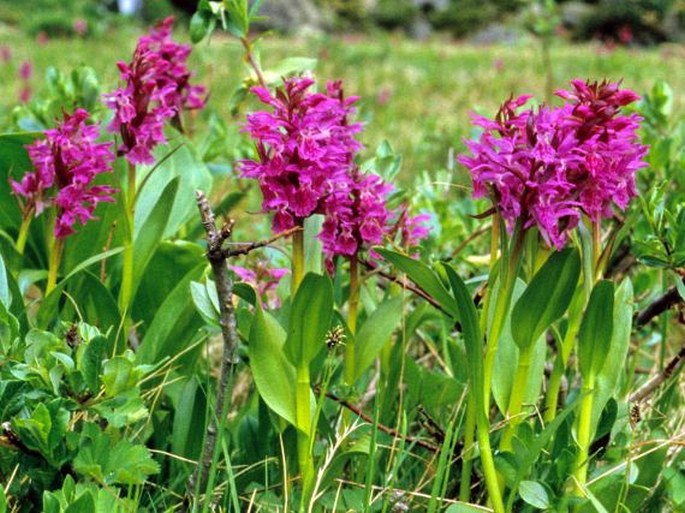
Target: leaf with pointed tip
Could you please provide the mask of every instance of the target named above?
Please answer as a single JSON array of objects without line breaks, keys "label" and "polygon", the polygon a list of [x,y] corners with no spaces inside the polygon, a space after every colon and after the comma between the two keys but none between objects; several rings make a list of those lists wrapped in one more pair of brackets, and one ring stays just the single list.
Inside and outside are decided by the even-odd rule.
[{"label": "leaf with pointed tip", "polygon": [[297,425],[296,407],[295,403],[296,391],[296,369],[284,354],[283,346],[286,338],[286,332],[274,318],[257,305],[254,320],[250,331],[248,352],[250,359],[250,366],[257,389],[260,395],[269,408],[293,425]]},{"label": "leaf with pointed tip", "polygon": [[613,318],[613,331],[609,353],[611,357],[606,359],[596,378],[593,403],[592,424],[591,432],[594,432],[603,410],[609,400],[615,393],[620,376],[626,371],[625,362],[629,347],[633,313],[633,288],[630,280],[626,279],[615,292]]},{"label": "leaf with pointed tip", "polygon": [[524,350],[533,343],[556,321],[563,316],[571,301],[580,275],[581,264],[579,256],[575,248],[568,248],[563,251],[553,253],[532,279],[521,296],[515,304],[512,313],[511,333],[519,349]]},{"label": "leaf with pointed tip", "polygon": [[579,330],[578,345],[579,368],[584,379],[591,375],[596,375],[601,370],[610,349],[613,329],[614,293],[613,281],[601,280],[594,286]]},{"label": "leaf with pointed tip", "polygon": [[287,339],[284,346],[284,353],[292,364],[297,368],[308,365],[325,345],[324,341],[326,334],[329,329],[333,312],[333,289],[329,277],[308,273],[301,282],[295,295],[290,313]]},{"label": "leaf with pointed tip", "polygon": [[445,311],[455,319],[459,318],[460,308],[455,299],[448,291],[434,271],[429,268],[426,264],[402,254],[380,248],[374,249],[386,260],[402,272],[406,273],[411,280],[438,302]]},{"label": "leaf with pointed tip", "polygon": [[401,321],[402,315],[402,302],[401,298],[394,298],[380,304],[369,316],[357,332],[355,336],[356,345],[355,380],[371,365],[377,355],[388,341],[390,337]]}]

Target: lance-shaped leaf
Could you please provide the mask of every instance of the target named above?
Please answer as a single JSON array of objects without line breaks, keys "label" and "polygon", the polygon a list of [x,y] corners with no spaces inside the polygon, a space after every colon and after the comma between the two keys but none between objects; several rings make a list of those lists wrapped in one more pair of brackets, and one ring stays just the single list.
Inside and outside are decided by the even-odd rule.
[{"label": "lance-shaped leaf", "polygon": [[393,332],[398,326],[402,317],[402,302],[401,298],[394,298],[380,304],[370,315],[358,331],[355,337],[356,345],[355,381],[371,365],[377,355],[388,341]]},{"label": "lance-shaped leaf", "polygon": [[288,360],[284,354],[283,347],[286,337],[285,331],[271,315],[262,311],[260,304],[255,307],[255,317],[250,331],[248,352],[250,359],[250,366],[257,389],[264,402],[276,413],[293,425],[297,426],[295,401],[296,393],[296,369]]},{"label": "lance-shaped leaf", "polygon": [[629,348],[633,314],[633,288],[630,279],[626,279],[616,290],[614,300],[613,326],[612,339],[609,352],[610,356],[601,368],[596,377],[592,419],[593,433],[600,418],[602,411],[609,400],[615,393],[621,374],[626,372],[625,363]]},{"label": "lance-shaped leaf", "polygon": [[477,311],[467,288],[463,281],[449,264],[443,266],[448,277],[459,311],[461,322],[469,374],[469,379],[473,394],[475,395],[478,415],[486,415],[485,408],[487,407],[483,403],[483,358],[482,349],[483,339],[480,329]]},{"label": "lance-shaped leaf", "polygon": [[581,266],[579,255],[574,248],[569,248],[564,251],[553,253],[532,279],[523,293],[514,306],[512,314],[511,333],[520,350],[525,350],[547,330],[551,324],[563,316],[571,301],[579,278]]},{"label": "lance-shaped leaf", "polygon": [[291,311],[287,338],[284,348],[285,355],[296,368],[308,365],[311,361],[324,346],[325,336],[330,326],[333,310],[333,289],[329,278],[309,272],[305,276],[296,293]]},{"label": "lance-shaped leaf", "polygon": [[611,346],[613,330],[614,296],[614,287],[613,282],[606,280],[601,280],[594,286],[580,327],[578,345],[579,366],[581,374],[584,379],[591,375],[596,375],[602,368]]},{"label": "lance-shaped leaf", "polygon": [[411,280],[438,302],[445,312],[454,318],[458,320],[460,311],[459,306],[434,271],[429,268],[426,264],[422,262],[401,254],[380,248],[374,249],[386,260],[402,272],[406,273]]}]

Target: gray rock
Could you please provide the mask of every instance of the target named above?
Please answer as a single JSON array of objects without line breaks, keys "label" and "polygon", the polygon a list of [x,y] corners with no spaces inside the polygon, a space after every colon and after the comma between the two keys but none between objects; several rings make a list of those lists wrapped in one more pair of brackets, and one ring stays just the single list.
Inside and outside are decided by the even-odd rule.
[{"label": "gray rock", "polygon": [[272,29],[290,34],[311,33],[319,33],[329,28],[331,24],[330,16],[328,16],[321,10],[310,0],[265,0],[260,9],[260,15],[266,18],[257,24],[258,28],[267,29]]},{"label": "gray rock", "polygon": [[428,20],[425,15],[420,14],[415,17],[410,26],[408,33],[411,38],[419,41],[428,39],[433,32],[433,28]]},{"label": "gray rock", "polygon": [[470,37],[469,40],[472,44],[480,45],[503,44],[508,45],[514,44],[520,41],[523,35],[520,29],[509,26],[499,23],[493,23],[483,28]]},{"label": "gray rock", "polygon": [[570,1],[560,4],[559,5],[559,11],[562,24],[569,29],[574,29],[580,26],[580,25],[587,17],[591,15],[595,9],[595,6],[579,1]]}]

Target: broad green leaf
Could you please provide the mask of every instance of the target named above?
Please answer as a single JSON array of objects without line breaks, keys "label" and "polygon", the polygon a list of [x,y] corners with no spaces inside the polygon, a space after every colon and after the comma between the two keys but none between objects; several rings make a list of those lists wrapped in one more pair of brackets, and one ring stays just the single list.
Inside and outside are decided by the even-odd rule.
[{"label": "broad green leaf", "polygon": [[276,413],[292,425],[296,426],[296,369],[284,354],[283,347],[286,337],[286,332],[274,318],[257,305],[253,325],[250,331],[248,352],[250,359],[250,366],[257,389],[264,402]]},{"label": "broad green leaf", "polygon": [[216,19],[212,12],[207,10],[198,10],[191,18],[189,30],[191,41],[194,44],[201,42],[206,36],[212,32],[216,23]]},{"label": "broad green leaf", "polygon": [[[62,312],[63,318],[78,318],[77,310],[80,315],[91,323],[101,328],[102,332],[107,333],[110,341],[108,345],[108,354],[112,354],[112,345],[118,329],[121,324],[121,318],[116,300],[101,279],[89,270],[85,270],[72,280],[74,285],[69,287],[69,294],[73,301],[65,302]],[[123,339],[121,342],[123,347]]]},{"label": "broad green leaf", "polygon": [[162,305],[177,286],[187,274],[201,265],[209,266],[205,253],[205,249],[198,244],[180,240],[173,241],[163,241],[159,244],[147,266],[133,304],[133,311],[137,322],[141,323],[137,330],[144,337],[146,333]]},{"label": "broad green leaf", "polygon": [[55,494],[51,492],[46,491],[43,493],[42,504],[42,513],[61,513],[61,508],[59,500]]},{"label": "broad green leaf", "polygon": [[207,407],[207,398],[196,378],[192,377],[184,384],[175,408],[174,420],[171,435],[172,453],[188,458],[197,459],[200,454],[205,426]]},{"label": "broad green leaf", "polygon": [[580,258],[575,248],[568,248],[560,252],[553,253],[532,279],[521,296],[515,304],[512,313],[511,333],[519,349],[523,349],[534,343],[549,327],[565,313],[572,299],[580,274],[581,263]]},{"label": "broad green leaf", "polygon": [[591,375],[596,376],[603,366],[610,349],[612,339],[613,327],[614,299],[614,287],[613,282],[606,280],[601,280],[594,286],[580,326],[578,341],[578,355],[581,374],[584,379]]},{"label": "broad green leaf", "polygon": [[178,354],[191,344],[203,323],[194,306],[190,294],[190,282],[200,279],[206,268],[204,261],[190,270],[181,279],[176,282],[174,287],[156,311],[154,317],[148,327],[137,353],[138,360],[142,363],[156,363],[166,357],[174,356]]},{"label": "broad green leaf", "polygon": [[287,339],[284,346],[284,352],[292,364],[297,368],[308,366],[321,349],[325,347],[324,338],[329,329],[333,312],[333,290],[329,277],[311,273],[307,273],[298,288],[291,308]]},{"label": "broad green leaf", "polygon": [[398,253],[380,248],[376,250],[386,260],[402,272],[406,273],[411,280],[422,289],[437,301],[446,312],[455,319],[459,318],[460,309],[458,304],[445,287],[438,276],[427,265],[422,262]]},{"label": "broad green leaf", "polygon": [[97,403],[91,408],[100,415],[108,424],[114,428],[120,429],[133,424],[149,417],[149,412],[141,398],[139,389],[136,387],[123,390],[117,395]]},{"label": "broad green leaf", "polygon": [[[210,190],[212,185],[212,175],[204,162],[198,157],[192,144],[185,142],[183,136],[174,131],[170,131],[168,140],[181,141],[167,146],[159,145],[155,152],[155,156],[158,163],[164,159],[160,165],[146,181],[141,191],[136,205],[135,220],[135,233],[137,238],[143,228],[144,224],[160,202],[165,202],[168,210],[168,220],[163,231],[162,239],[174,236],[189,220],[194,222],[199,218],[195,196],[195,190]],[[177,193],[170,201],[163,197],[165,190],[173,180],[177,182]],[[153,170],[142,166],[139,170],[139,179],[144,180],[146,175]]]},{"label": "broad green leaf", "polygon": [[152,258],[158,245],[164,236],[165,231],[170,219],[172,206],[178,189],[179,182],[179,178],[175,178],[166,185],[149,215],[135,235],[133,251],[135,262],[133,273],[132,297],[135,298],[138,286],[142,280],[144,273],[148,263]]},{"label": "broad green leaf", "polygon": [[93,497],[90,492],[86,492],[81,494],[78,498],[71,503],[67,507],[64,511],[64,513],[93,513],[95,510],[95,502]]},{"label": "broad green leaf", "polygon": [[77,363],[77,368],[81,373],[88,388],[94,393],[99,392],[99,377],[101,372],[102,360],[105,354],[105,349],[108,345],[107,340],[103,337],[95,337],[87,343],[83,345],[79,348]]},{"label": "broad green leaf", "polygon": [[471,393],[475,394],[478,411],[477,415],[486,415],[486,407],[483,403],[483,339],[480,328],[477,311],[470,294],[464,283],[451,266],[445,264],[443,267],[448,277],[459,313],[466,354],[467,364],[469,371],[469,383],[471,387]]},{"label": "broad green leaf", "polygon": [[91,266],[121,252],[124,248],[114,248],[91,257],[83,261],[73,269],[60,281],[57,284],[50,294],[44,299],[37,317],[37,327],[45,329],[57,314],[60,298],[65,287],[77,275]]},{"label": "broad green leaf", "polygon": [[113,397],[136,387],[138,382],[142,376],[141,372],[136,368],[131,360],[125,356],[117,356],[105,361],[102,366],[102,374],[101,378],[105,388],[105,393],[107,397]]},{"label": "broad green leaf", "polygon": [[7,511],[7,504],[6,497],[4,491],[4,487],[0,486],[0,513],[6,513]]},{"label": "broad green leaf", "polygon": [[219,327],[219,312],[215,307],[209,295],[207,286],[202,283],[193,281],[190,285],[191,296],[194,304],[198,312],[209,326],[217,328]]},{"label": "broad green leaf", "polygon": [[132,485],[143,484],[148,476],[158,473],[160,469],[159,465],[153,460],[149,451],[143,445],[135,445],[125,439],[117,440],[108,434],[103,432],[94,424],[87,424],[81,436],[78,453],[73,461],[74,469],[79,473],[91,477],[97,482],[107,485],[117,484]]},{"label": "broad green leaf", "polygon": [[403,308],[402,298],[392,298],[380,304],[367,318],[357,332],[355,336],[355,373],[354,380],[358,379],[361,375],[372,363],[382,348],[388,341],[390,337],[401,321]]},{"label": "broad green leaf", "polygon": [[539,482],[533,481],[524,481],[519,484],[519,493],[524,502],[538,509],[546,509],[550,506],[548,493],[544,486],[542,486]]},{"label": "broad green leaf", "polygon": [[593,403],[592,424],[591,432],[594,432],[603,410],[609,400],[614,394],[621,374],[625,372],[625,363],[629,347],[633,313],[633,288],[630,280],[626,279],[617,289],[614,297],[613,330],[609,353],[610,357],[606,358],[604,364],[596,377]]}]

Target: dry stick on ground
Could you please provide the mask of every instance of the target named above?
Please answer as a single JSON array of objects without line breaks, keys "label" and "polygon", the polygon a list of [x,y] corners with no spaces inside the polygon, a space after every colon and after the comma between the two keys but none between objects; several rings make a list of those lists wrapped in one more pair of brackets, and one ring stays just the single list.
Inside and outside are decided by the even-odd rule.
[{"label": "dry stick on ground", "polygon": [[188,491],[191,495],[197,487],[200,491],[204,489],[216,446],[217,432],[217,420],[225,418],[227,405],[225,400],[234,365],[234,359],[239,340],[237,332],[235,313],[232,300],[233,292],[233,282],[228,271],[227,257],[222,247],[224,242],[232,235],[232,221],[225,224],[217,231],[215,216],[203,191],[196,191],[196,199],[202,223],[207,235],[207,257],[210,263],[214,277],[219,301],[220,313],[219,323],[221,327],[223,342],[223,354],[219,380],[217,384],[216,399],[216,406],[208,424],[205,442],[200,460],[188,483]]},{"label": "dry stick on ground", "polygon": [[217,420],[226,418],[229,398],[228,389],[234,365],[235,355],[239,340],[237,332],[235,312],[232,299],[233,293],[233,282],[228,271],[228,257],[248,254],[250,251],[267,246],[281,238],[290,235],[294,230],[285,231],[267,240],[248,243],[233,249],[226,249],[222,247],[232,234],[233,221],[229,220],[217,231],[216,218],[203,191],[196,191],[196,199],[203,227],[207,235],[207,257],[210,263],[214,277],[219,300],[220,312],[219,322],[221,327],[223,342],[223,354],[219,380],[217,384],[215,414],[210,418],[202,454],[199,463],[188,482],[188,492],[192,495],[197,485],[200,490],[204,489],[215,451],[218,427]]},{"label": "dry stick on ground", "polygon": [[662,371],[655,375],[637,390],[630,395],[629,402],[634,403],[639,403],[647,397],[662,384],[682,368],[685,361],[685,345],[680,350],[669,362]]}]

